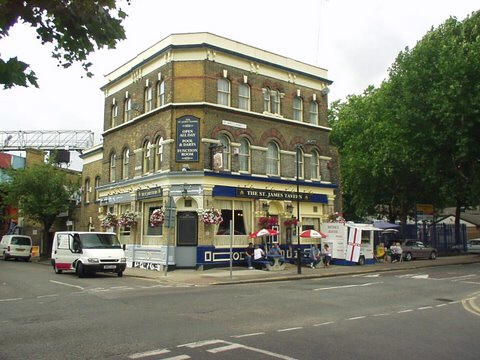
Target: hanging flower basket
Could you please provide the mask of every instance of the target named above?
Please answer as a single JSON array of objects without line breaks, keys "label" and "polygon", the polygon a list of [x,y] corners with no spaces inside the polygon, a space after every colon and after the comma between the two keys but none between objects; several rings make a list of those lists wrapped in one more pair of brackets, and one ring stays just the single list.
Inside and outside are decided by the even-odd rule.
[{"label": "hanging flower basket", "polygon": [[259,220],[259,226],[262,227],[270,228],[278,225],[278,219],[275,217],[260,217]]},{"label": "hanging flower basket", "polygon": [[149,220],[150,224],[150,226],[154,227],[158,227],[162,225],[165,219],[165,214],[163,208],[157,208],[159,209],[155,209],[152,213]]},{"label": "hanging flower basket", "polygon": [[107,213],[105,217],[101,220],[101,226],[105,228],[116,227],[118,223],[118,219],[116,215],[111,213]]},{"label": "hanging flower basket", "polygon": [[210,209],[204,209],[200,215],[201,221],[205,224],[219,224],[224,221],[220,211],[218,209],[212,208]]},{"label": "hanging flower basket", "polygon": [[130,211],[124,212],[126,213],[121,214],[118,220],[118,225],[122,227],[131,227],[135,225],[137,221],[138,215],[137,213]]},{"label": "hanging flower basket", "polygon": [[283,224],[287,227],[296,226],[297,226],[298,222],[298,219],[295,217],[293,217],[290,219],[285,220]]}]

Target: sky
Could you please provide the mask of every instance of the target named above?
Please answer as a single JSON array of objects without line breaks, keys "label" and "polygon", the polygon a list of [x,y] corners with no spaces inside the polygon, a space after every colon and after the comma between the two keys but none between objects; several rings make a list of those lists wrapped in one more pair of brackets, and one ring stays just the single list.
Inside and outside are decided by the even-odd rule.
[{"label": "sky", "polygon": [[[38,76],[40,88],[16,88],[0,91],[0,130],[92,130],[95,134],[95,143],[100,142],[102,134],[104,97],[99,88],[105,84],[104,76],[142,51],[172,33],[208,32],[327,69],[329,79],[334,81],[330,87],[329,102],[362,92],[369,84],[378,85],[386,78],[389,66],[393,63],[397,54],[407,46],[413,47],[432,26],[436,27],[452,15],[460,19],[480,8],[479,0],[399,0],[298,0],[294,2],[282,0],[244,0],[237,2],[221,0],[184,0],[180,1],[132,0],[130,6],[120,0],[129,17],[125,20],[126,40],[121,41],[114,50],[98,50],[88,58],[93,64],[91,70],[95,75],[88,79],[79,64],[67,69],[60,68],[51,56],[52,46],[42,45],[36,38],[34,29],[24,24],[18,24],[13,27],[9,36],[0,40],[0,56],[4,59],[14,56],[25,62],[29,63]],[[76,159],[71,168],[81,169],[81,164]]]}]

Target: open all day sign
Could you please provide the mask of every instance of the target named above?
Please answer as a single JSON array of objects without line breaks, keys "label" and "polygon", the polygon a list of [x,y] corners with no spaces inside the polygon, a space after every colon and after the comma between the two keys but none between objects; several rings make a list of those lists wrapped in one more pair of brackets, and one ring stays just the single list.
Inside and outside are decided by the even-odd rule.
[{"label": "open all day sign", "polygon": [[176,162],[194,162],[198,161],[199,145],[199,118],[192,116],[184,116],[176,119]]}]

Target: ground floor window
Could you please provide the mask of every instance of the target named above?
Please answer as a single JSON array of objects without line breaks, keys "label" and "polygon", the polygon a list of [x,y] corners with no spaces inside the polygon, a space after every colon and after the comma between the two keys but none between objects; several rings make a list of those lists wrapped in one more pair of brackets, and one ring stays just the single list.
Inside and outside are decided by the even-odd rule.
[{"label": "ground floor window", "polygon": [[143,234],[147,236],[162,236],[162,231],[163,225],[157,226],[152,226],[150,223],[150,218],[154,210],[163,208],[162,202],[152,202],[148,203],[144,203],[143,208],[143,223],[144,225],[143,230]]},{"label": "ground floor window", "polygon": [[252,232],[252,201],[222,200],[215,200],[215,207],[221,211],[223,222],[216,226],[215,235],[220,236],[216,239],[218,240],[222,239],[222,235],[230,235],[230,221],[233,220],[234,231],[234,235],[238,236],[238,241],[245,242],[249,233]]},{"label": "ground floor window", "polygon": [[313,229],[319,231],[320,229],[320,220],[319,218],[303,217],[302,220],[302,231],[309,230]]}]

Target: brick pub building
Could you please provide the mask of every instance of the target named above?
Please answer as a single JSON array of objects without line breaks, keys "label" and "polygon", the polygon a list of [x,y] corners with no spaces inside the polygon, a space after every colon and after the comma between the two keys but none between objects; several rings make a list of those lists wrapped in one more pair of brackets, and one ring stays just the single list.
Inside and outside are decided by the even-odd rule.
[{"label": "brick pub building", "polygon": [[[315,228],[337,209],[339,202],[337,153],[330,145],[327,112],[328,79],[326,70],[208,33],[172,34],[141,53],[106,76],[107,82],[102,88],[105,98],[103,144],[84,152],[82,221],[79,230],[101,230],[100,221],[108,212],[118,215],[132,210],[138,215],[136,225],[128,227],[114,227],[121,241],[139,249],[169,249],[170,263],[183,267],[219,264],[228,260],[231,237],[229,225],[232,219],[234,228],[233,245],[235,262],[243,259],[242,252],[249,242],[248,234],[265,226],[266,220],[281,232],[269,241],[278,241],[288,257],[297,240],[293,221],[297,213],[297,157],[301,229]],[[176,213],[171,226],[151,226],[149,219],[155,209],[166,209],[169,202],[174,203]],[[219,209],[224,220],[219,224],[205,224],[201,215],[204,210]],[[317,240],[302,239],[302,244],[308,244]]]}]

